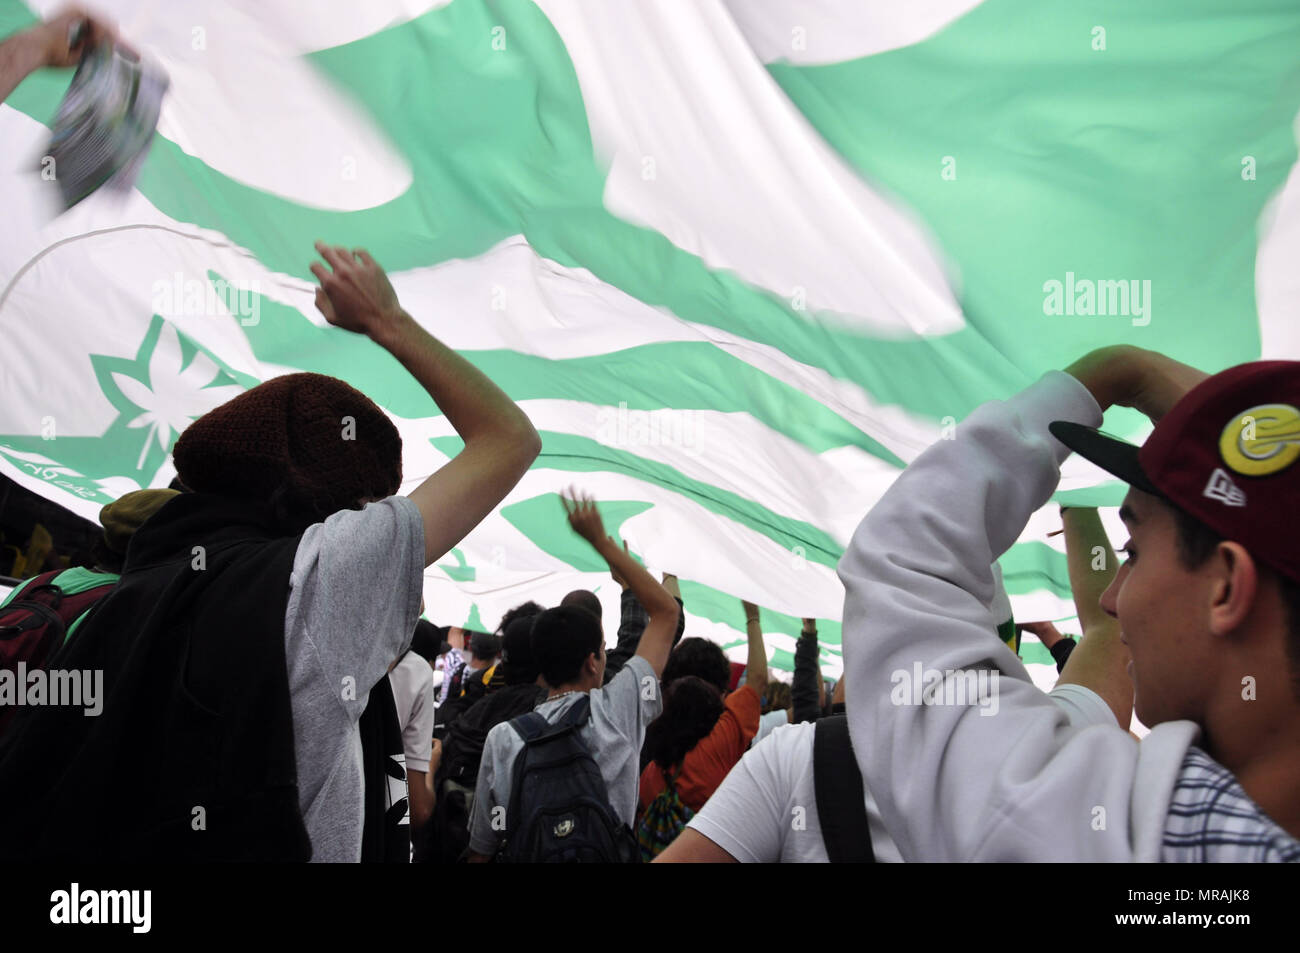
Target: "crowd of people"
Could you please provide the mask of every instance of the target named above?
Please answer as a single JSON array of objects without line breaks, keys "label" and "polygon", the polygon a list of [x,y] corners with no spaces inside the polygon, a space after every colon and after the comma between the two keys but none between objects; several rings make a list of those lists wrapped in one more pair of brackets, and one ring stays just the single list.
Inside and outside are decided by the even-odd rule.
[{"label": "crowd of people", "polygon": [[[603,526],[596,500],[570,490],[557,517],[597,552],[622,590],[618,629],[611,640],[595,593],[575,590],[556,605],[521,604],[488,633],[432,624],[440,607],[423,605],[423,573],[503,502],[543,448],[529,418],[482,372],[432,336],[403,309],[382,269],[366,251],[318,243],[316,305],[328,323],[384,347],[421,386],[465,443],[447,464],[402,496],[402,438],[377,404],[341,380],[307,372],[272,378],[194,421],[174,444],[175,488],[130,494],[103,510],[104,554],[98,566],[21,585],[0,608],[5,673],[102,673],[104,693],[96,716],[68,704],[16,704],[0,679],[0,858],[25,861],[158,859],[425,862],[1300,860],[1300,398],[1300,362],[1254,362],[1209,376],[1163,355],[1127,346],[1105,347],[972,414],[912,462],[862,521],[842,560],[844,677],[830,685],[820,672],[815,619],[805,619],[791,685],[770,677],[759,606],[737,600],[747,633],[747,661],[735,666],[712,640],[688,636],[676,579],[655,579]],[[1058,489],[1061,463],[1075,451],[1130,485],[1120,515],[1131,535],[1119,566],[1094,509],[1062,508],[1070,578],[1083,636],[1067,640],[1047,622],[1013,622],[996,563]],[[1049,694],[1035,687],[1017,656],[1019,628],[1035,633],[1057,658],[1061,677]],[[1098,431],[1107,407],[1135,407],[1155,424],[1140,449]],[[1150,732],[1139,741],[1129,730],[1134,712]]]}]

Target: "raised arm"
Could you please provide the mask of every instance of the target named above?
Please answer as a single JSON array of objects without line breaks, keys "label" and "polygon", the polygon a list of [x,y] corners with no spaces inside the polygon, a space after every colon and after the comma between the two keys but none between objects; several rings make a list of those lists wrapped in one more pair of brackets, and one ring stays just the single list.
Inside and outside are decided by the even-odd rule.
[{"label": "raised arm", "polygon": [[824,691],[819,662],[818,638],[815,619],[805,618],[796,644],[794,670],[791,686],[791,721],[795,723],[817,721],[823,712],[822,697]]},{"label": "raised arm", "polygon": [[461,452],[411,492],[410,498],[419,508],[425,528],[425,565],[441,557],[488,515],[515,486],[542,449],[540,438],[525,414],[477,368],[426,332],[401,306],[383,270],[364,249],[349,250],[319,243],[315,246],[330,267],[315,263],[310,268],[321,283],[315,303],[330,324],[367,336],[391,353],[421,384],[464,441]]},{"label": "raised arm", "polygon": [[[649,620],[648,615],[635,594],[612,566],[611,577],[623,587],[620,598],[620,621],[615,648],[608,651],[604,681],[606,685],[637,652],[641,636]],[[663,587],[674,597],[679,607],[679,618],[673,641],[674,646],[680,639],[684,630],[685,616],[676,575],[663,573]],[[627,552],[627,543],[623,542],[624,551]]]},{"label": "raised arm", "polygon": [[[1019,395],[983,405],[957,426],[956,439],[938,441],[912,462],[862,522],[838,568],[846,588],[844,647],[855,755],[891,834],[906,860],[1129,860],[1150,855],[1150,828],[1135,829],[1132,798],[1139,755],[1126,732],[1072,727],[1065,712],[1033,686],[1023,665],[1001,645],[987,611],[995,583],[990,564],[1015,542],[1032,513],[1055,491],[1066,449],[1049,434],[1048,423],[1064,419],[1096,428],[1109,403],[1125,403],[1151,413],[1172,405],[1187,375],[1167,359],[1147,363],[1135,348],[1087,358],[1075,373],[1050,372]],[[1058,826],[1062,812],[1085,824],[1098,804],[1107,811],[1107,827],[1084,838],[1062,838]],[[936,698],[928,672],[938,672],[944,694],[975,684],[976,703]],[[1050,800],[1061,808],[1050,819],[1017,809],[1028,799]],[[977,686],[980,673],[988,677],[985,690]]]},{"label": "raised arm", "polygon": [[657,677],[661,675],[671,650],[680,612],[678,604],[671,594],[605,532],[596,504],[590,497],[580,497],[572,490],[569,495],[561,497],[572,528],[592,545],[616,574],[624,580],[643,606],[649,618],[638,644],[636,655],[648,660]]},{"label": "raised arm", "polygon": [[1117,573],[1116,558],[1095,508],[1067,508],[1063,513],[1069,575],[1076,608],[1083,630],[1083,637],[1070,655],[1061,673],[1058,684],[1080,684],[1095,691],[1114,712],[1120,726],[1127,729],[1131,722],[1134,691],[1132,681],[1127,672],[1129,652],[1121,641],[1118,622],[1100,608],[1099,599]]},{"label": "raised arm", "polygon": [[[636,653],[641,636],[649,620],[645,610],[626,582],[614,567],[610,565],[610,574],[613,580],[621,586],[620,605],[620,622],[617,634],[616,646],[607,652],[604,680],[606,684],[615,676]],[[627,543],[623,540],[624,553],[628,552]]]},{"label": "raised arm", "polygon": [[85,50],[113,37],[113,30],[104,21],[94,18],[78,7],[70,7],[62,10],[50,19],[13,34],[0,42],[0,102],[4,101],[29,74],[42,67],[69,67],[77,64]]},{"label": "raised arm", "polygon": [[1040,621],[1027,623],[1017,623],[1017,630],[1022,633],[1029,632],[1037,637],[1042,645],[1049,650],[1056,662],[1058,674],[1062,672],[1069,656],[1076,646],[1076,641],[1072,638],[1062,634],[1051,621]]},{"label": "raised arm", "polygon": [[670,649],[675,648],[682,638],[686,622],[683,599],[681,595],[678,577],[672,573],[664,572],[662,576],[662,583],[664,588],[675,600],[679,608],[679,615]]},{"label": "raised arm", "polygon": [[741,601],[745,613],[748,647],[746,673],[746,684],[751,685],[761,700],[766,695],[768,679],[768,667],[760,617],[759,608],[750,602]]},{"label": "raised arm", "polygon": [[1113,405],[1132,407],[1140,411],[1155,423],[1186,393],[1210,375],[1156,352],[1123,345],[1093,350],[1064,370],[1088,389],[1103,412]]}]

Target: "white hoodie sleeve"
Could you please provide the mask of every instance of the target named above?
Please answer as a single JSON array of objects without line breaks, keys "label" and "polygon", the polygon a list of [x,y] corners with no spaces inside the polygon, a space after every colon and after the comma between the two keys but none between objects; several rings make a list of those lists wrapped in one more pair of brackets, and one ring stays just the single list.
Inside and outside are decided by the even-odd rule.
[{"label": "white hoodie sleeve", "polygon": [[[1022,861],[1155,860],[1166,802],[1190,735],[1188,729],[1152,732],[1158,742],[1139,770],[1138,742],[1116,725],[1073,725],[1063,710],[1032,684],[1023,665],[998,638],[989,621],[995,583],[991,564],[1016,540],[1033,512],[1051,497],[1068,451],[1048,432],[1048,422],[1060,419],[1099,427],[1102,412],[1088,391],[1071,376],[1055,370],[1009,401],[984,404],[957,426],[954,440],[940,440],[911,464],[862,522],[838,568],[846,590],[843,635],[850,729],[862,774],[905,861]],[[987,695],[974,704],[918,704],[910,688],[918,673],[981,670],[988,672]],[[1135,782],[1147,803],[1136,804]]]}]

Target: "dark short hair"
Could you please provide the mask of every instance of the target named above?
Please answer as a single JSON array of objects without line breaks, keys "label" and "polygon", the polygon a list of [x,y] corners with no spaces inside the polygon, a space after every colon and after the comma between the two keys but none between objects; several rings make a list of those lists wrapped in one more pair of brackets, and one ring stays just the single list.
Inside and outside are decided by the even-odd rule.
[{"label": "dark short hair", "polygon": [[549,686],[553,688],[576,681],[588,656],[600,653],[604,637],[599,623],[587,610],[572,606],[564,606],[546,610],[536,616],[532,627],[531,646],[534,663]]},{"label": "dark short hair", "polygon": [[707,639],[692,637],[683,640],[671,653],[664,669],[661,681],[665,686],[677,679],[688,676],[696,676],[713,685],[721,692],[727,692],[731,682],[731,666],[719,645]]},{"label": "dark short hair", "polygon": [[1223,538],[1214,530],[1177,507],[1164,503],[1173,514],[1176,530],[1176,548],[1180,564],[1184,569],[1193,570],[1199,568],[1207,561]]},{"label": "dark short hair", "polygon": [[503,634],[512,621],[518,618],[527,618],[540,613],[544,611],[544,607],[536,602],[530,600],[508,610],[502,617],[495,631],[499,634]]},{"label": "dark short hair", "polygon": [[[1184,569],[1194,570],[1204,565],[1224,538],[1214,530],[1177,507],[1164,503],[1172,511],[1176,529],[1176,547],[1178,559]],[[1287,653],[1290,666],[1293,696],[1300,701],[1300,583],[1283,576],[1271,567],[1257,561],[1257,565],[1265,576],[1275,578],[1286,611],[1288,632]]]},{"label": "dark short hair", "polygon": [[560,606],[575,606],[585,609],[593,614],[598,619],[602,619],[603,611],[600,601],[595,593],[584,589],[578,589],[566,594],[561,601]]},{"label": "dark short hair", "polygon": [[532,654],[531,639],[533,616],[527,616],[513,619],[502,636],[503,650],[502,663],[504,677],[507,685],[527,684],[535,682],[539,673]]},{"label": "dark short hair", "polygon": [[489,633],[474,631],[468,643],[470,650],[476,658],[482,660],[494,658],[501,653],[501,642],[500,637]]}]

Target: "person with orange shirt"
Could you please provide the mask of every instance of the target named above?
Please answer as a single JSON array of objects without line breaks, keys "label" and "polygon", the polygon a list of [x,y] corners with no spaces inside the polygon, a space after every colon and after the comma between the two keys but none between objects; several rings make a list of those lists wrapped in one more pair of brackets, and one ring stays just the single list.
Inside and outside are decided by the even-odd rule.
[{"label": "person with orange shirt", "polygon": [[646,747],[651,759],[640,778],[640,808],[643,812],[668,785],[673,784],[682,803],[693,813],[700,809],[741,758],[758,732],[762,703],[759,692],[767,685],[768,669],[758,607],[744,601],[748,640],[746,684],[727,694],[697,676],[686,676],[664,685],[664,712],[647,728]]}]

